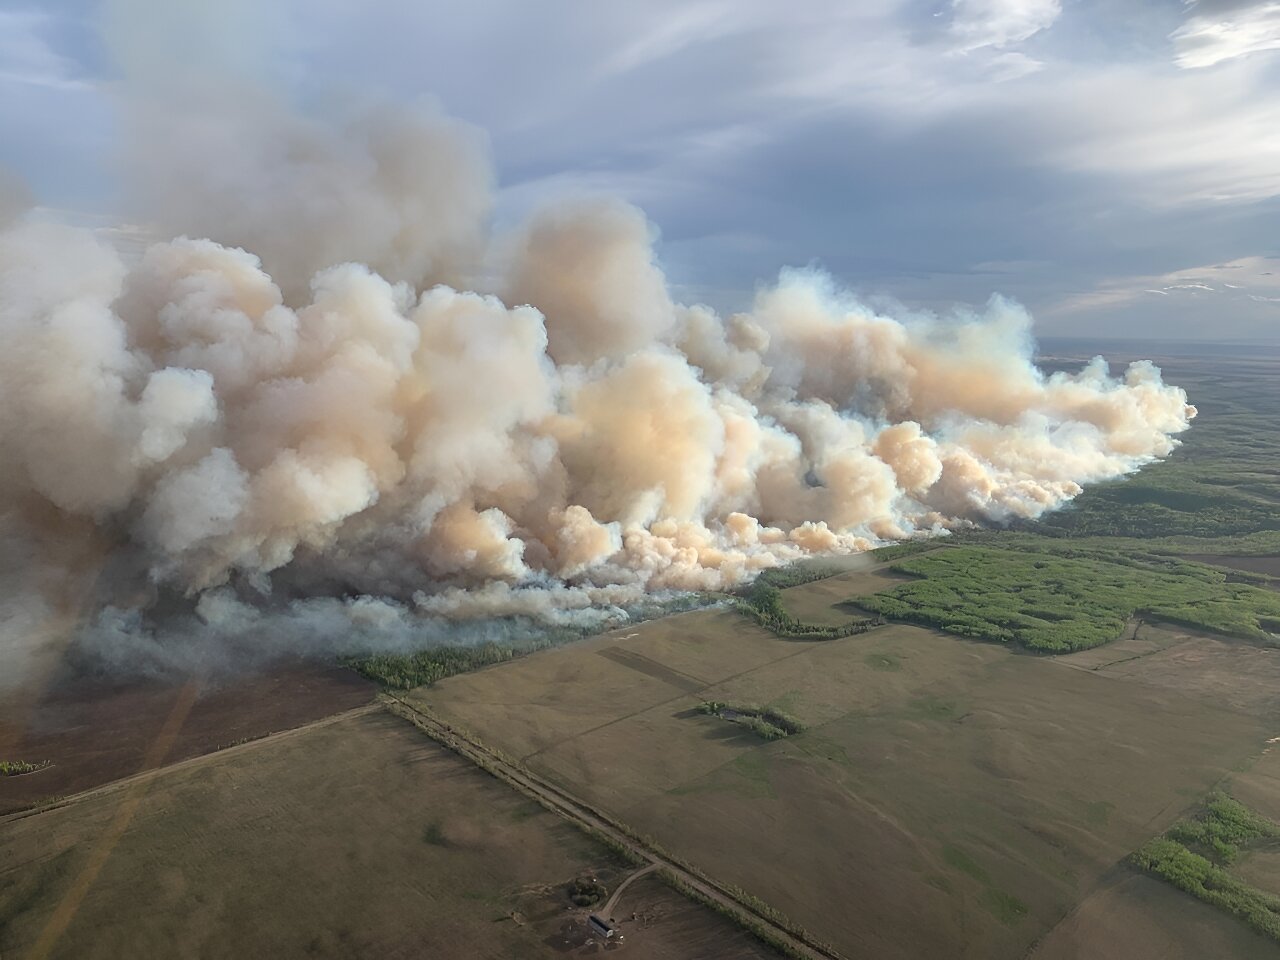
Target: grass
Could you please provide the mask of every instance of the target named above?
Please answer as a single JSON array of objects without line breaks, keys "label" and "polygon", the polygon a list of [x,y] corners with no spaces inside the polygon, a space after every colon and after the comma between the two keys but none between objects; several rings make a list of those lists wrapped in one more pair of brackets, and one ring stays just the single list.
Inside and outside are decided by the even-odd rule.
[{"label": "grass", "polygon": [[1029,908],[1023,902],[1013,895],[989,887],[983,894],[982,902],[1005,926],[1012,926],[1026,916]]},{"label": "grass", "polygon": [[959,707],[955,701],[943,699],[933,696],[925,696],[913,700],[907,705],[909,713],[922,718],[941,721],[958,719]]},{"label": "grass", "polygon": [[231,741],[217,745],[213,750],[218,751],[242,745],[271,736],[273,731],[266,731],[261,733],[241,737]]},{"label": "grass", "polygon": [[1210,566],[1169,558],[1132,557],[1106,550],[1043,551],[970,545],[953,547],[895,563],[893,570],[920,578],[855,601],[861,606],[885,617],[937,627],[954,634],[1019,645],[1032,650],[1059,653],[1087,649],[1121,637],[1129,618],[1140,615],[1233,636],[1271,642],[1280,628],[1280,594],[1244,582]]},{"label": "grass", "polygon": [[[789,956],[809,956],[794,949],[786,939],[778,936],[765,920],[786,931],[801,942],[830,955],[836,955],[833,947],[814,937],[804,928],[764,901],[738,886],[713,880],[700,870],[663,847],[652,836],[647,836],[596,808],[585,807],[588,811],[624,834],[634,846],[603,832],[580,820],[571,820],[572,825],[616,854],[625,862],[638,866],[650,862],[640,851],[645,850],[666,860],[716,888],[749,912],[733,910],[692,888],[665,867],[657,872],[669,886],[728,917],[761,940]],[[392,699],[391,710],[431,736],[437,736],[412,710],[405,710],[403,704]],[[763,778],[767,788],[767,767],[758,763],[752,766],[743,765],[743,775],[753,780]],[[506,778],[499,768],[481,762],[472,756],[478,767],[519,790],[519,786]],[[553,812],[559,812],[539,795],[527,795]],[[447,749],[457,751],[457,745],[444,740],[438,740]],[[485,750],[499,752],[486,744]],[[738,760],[747,760],[751,754],[746,754]]]},{"label": "grass", "polygon": [[[552,814],[538,814],[518,822],[509,815],[525,808],[525,798],[423,739],[413,728],[383,714],[365,714],[245,751],[213,754],[192,766],[166,769],[153,780],[52,956],[93,959],[152,955],[221,958],[240,956],[471,956],[482,942],[493,957],[545,956],[544,939],[557,932],[564,903],[559,884],[600,868],[605,851]],[[83,796],[68,806],[5,824],[0,847],[0,957],[26,957],[74,882],[121,802],[109,792]],[[530,918],[525,925],[493,923],[514,910]],[[299,877],[328,876],[335,882],[298,882]]]},{"label": "grass", "polygon": [[718,913],[743,928],[759,941],[790,960],[809,960],[810,953],[795,946],[793,941],[780,935],[767,923],[751,915],[728,907],[720,901],[705,894],[700,890],[687,883],[670,870],[660,869],[656,874],[662,882],[680,894]]},{"label": "grass", "polygon": [[726,766],[737,777],[739,788],[738,793],[748,798],[777,798],[772,782],[767,758],[758,752],[752,751],[742,754]]},{"label": "grass", "polygon": [[1085,821],[1092,827],[1104,827],[1109,824],[1115,805],[1107,801],[1093,801],[1085,804]]},{"label": "grass", "polygon": [[987,872],[965,851],[957,846],[949,844],[943,847],[943,859],[949,865],[982,883],[987,883],[989,879]]},{"label": "grass", "polygon": [[953,844],[945,844],[942,851],[943,859],[948,865],[982,884],[984,888],[981,899],[982,905],[1005,926],[1013,926],[1030,912],[1028,906],[1016,897],[1001,890],[994,886],[987,871],[979,864],[963,849]]},{"label": "grass", "polygon": [[1256,841],[1280,836],[1280,825],[1254,812],[1225,794],[1215,792],[1195,818],[1178,821],[1161,836],[1149,841],[1132,856],[1132,862],[1180,889],[1236,916],[1258,931],[1280,942],[1280,898],[1232,876],[1225,867],[1235,860],[1243,848]]},{"label": "grass", "polygon": [[26,871],[10,870],[0,881],[0,943],[11,924],[16,920],[49,898],[58,885],[64,882],[73,862],[73,850],[63,849],[46,860],[34,862]]}]

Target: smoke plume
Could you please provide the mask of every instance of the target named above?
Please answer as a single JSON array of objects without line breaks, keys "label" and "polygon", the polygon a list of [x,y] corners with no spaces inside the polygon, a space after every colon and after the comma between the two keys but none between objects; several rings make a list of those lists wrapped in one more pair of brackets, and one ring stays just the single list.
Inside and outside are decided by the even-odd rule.
[{"label": "smoke plume", "polygon": [[[1149,362],[1113,376],[1100,358],[1073,375],[1036,369],[1027,312],[996,296],[982,310],[945,316],[878,313],[814,270],[786,271],[734,316],[675,301],[653,252],[654,230],[640,211],[618,200],[581,200],[540,210],[512,235],[489,242],[490,173],[481,136],[431,109],[383,110],[320,124],[268,103],[233,112],[212,106],[187,128],[164,126],[144,103],[135,115],[151,217],[174,235],[129,262],[90,232],[20,220],[0,231],[0,489],[7,588],[58,605],[34,581],[102,569],[89,636],[110,649],[113,663],[162,648],[271,634],[265,648],[362,648],[476,633],[456,623],[514,617],[557,623],[619,609],[652,592],[725,589],[777,564],[983,522],[1036,517],[1073,499],[1085,484],[1122,475],[1170,452],[1195,411]],[[1,650],[7,677],[33,656],[30,630]],[[172,641],[148,624],[183,597]]]}]

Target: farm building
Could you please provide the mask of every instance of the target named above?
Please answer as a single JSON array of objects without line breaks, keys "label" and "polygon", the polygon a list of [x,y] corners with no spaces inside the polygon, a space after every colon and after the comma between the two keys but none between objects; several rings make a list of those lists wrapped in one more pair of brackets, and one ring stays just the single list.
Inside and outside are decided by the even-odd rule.
[{"label": "farm building", "polygon": [[588,917],[588,925],[593,934],[607,940],[610,939],[621,940],[622,938],[616,927],[610,922],[596,915],[593,914]]}]

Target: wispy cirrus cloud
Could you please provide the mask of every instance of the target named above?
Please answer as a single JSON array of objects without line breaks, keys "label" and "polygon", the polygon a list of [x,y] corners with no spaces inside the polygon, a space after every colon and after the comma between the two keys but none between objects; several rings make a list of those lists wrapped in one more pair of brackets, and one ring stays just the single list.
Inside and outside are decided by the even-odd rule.
[{"label": "wispy cirrus cloud", "polygon": [[989,47],[1002,48],[1025,41],[1037,33],[1050,27],[1058,18],[1062,11],[1060,0],[952,0],[951,31],[965,51]]},{"label": "wispy cirrus cloud", "polygon": [[1192,16],[1170,35],[1176,50],[1175,62],[1181,67],[1188,69],[1206,68],[1227,61],[1259,53],[1280,49],[1280,2],[1269,0],[1265,2],[1217,2],[1201,0],[1190,4]]},{"label": "wispy cirrus cloud", "polygon": [[1223,263],[1193,267],[1159,275],[1119,277],[1101,283],[1095,289],[1068,297],[1053,308],[1055,314],[1062,316],[1127,305],[1153,296],[1166,298],[1195,300],[1203,306],[1212,304],[1215,310],[1241,309],[1246,304],[1280,304],[1280,257],[1250,256]]}]

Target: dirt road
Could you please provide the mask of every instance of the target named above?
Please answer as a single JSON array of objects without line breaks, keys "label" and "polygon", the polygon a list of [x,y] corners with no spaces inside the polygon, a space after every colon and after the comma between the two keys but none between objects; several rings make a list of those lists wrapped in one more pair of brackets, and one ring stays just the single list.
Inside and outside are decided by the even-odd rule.
[{"label": "dirt road", "polygon": [[653,862],[629,875],[615,890],[612,895],[602,908],[596,911],[598,915],[611,920],[613,912],[622,893],[635,881],[649,874],[658,869],[659,865]]},{"label": "dirt road", "polygon": [[[617,822],[556,786],[495,752],[419,707],[390,694],[379,695],[393,713],[406,719],[446,747],[566,818],[589,833],[603,838],[615,847],[627,851],[636,861],[650,865],[642,873],[651,869],[661,871],[676,882],[677,888],[707,903],[749,929],[759,930],[789,950],[793,956],[822,960],[844,960],[834,949],[787,925],[765,909],[761,909],[710,878],[705,877],[661,851],[634,836]],[[607,905],[606,913],[624,887],[624,882]]]}]

